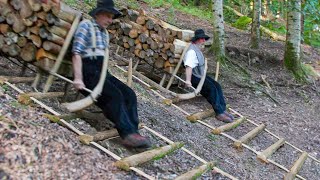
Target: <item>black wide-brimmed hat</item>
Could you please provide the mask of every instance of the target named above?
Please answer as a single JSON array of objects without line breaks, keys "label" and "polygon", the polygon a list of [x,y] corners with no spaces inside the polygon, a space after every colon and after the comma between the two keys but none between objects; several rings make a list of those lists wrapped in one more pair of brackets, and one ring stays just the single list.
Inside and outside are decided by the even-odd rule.
[{"label": "black wide-brimmed hat", "polygon": [[115,8],[114,9],[114,4],[113,0],[98,0],[97,3],[97,4],[96,8],[89,12],[89,15],[93,17],[98,13],[102,11],[104,12],[108,12],[114,14],[113,20],[114,19],[115,19],[121,16],[123,14],[120,11]]},{"label": "black wide-brimmed hat", "polygon": [[206,35],[203,29],[197,29],[195,32],[195,34],[193,38],[192,37],[191,41],[194,42],[199,39],[201,38],[205,38],[203,39],[208,40],[210,37]]}]

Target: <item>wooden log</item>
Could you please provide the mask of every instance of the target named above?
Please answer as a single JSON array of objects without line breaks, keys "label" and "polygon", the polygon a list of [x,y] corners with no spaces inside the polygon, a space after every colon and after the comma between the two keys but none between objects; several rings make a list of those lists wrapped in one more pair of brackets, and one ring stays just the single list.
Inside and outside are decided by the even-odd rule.
[{"label": "wooden log", "polygon": [[127,23],[120,23],[120,27],[122,30],[124,34],[128,36],[132,28],[132,25],[131,25]]},{"label": "wooden log", "polygon": [[0,35],[0,48],[2,51],[2,48],[5,44],[4,38],[5,39],[3,35],[1,33]]},{"label": "wooden log", "polygon": [[53,60],[57,59],[57,56],[47,51],[46,51],[42,48],[41,48],[37,51],[36,56],[36,60],[38,60],[38,61],[45,58],[53,59]]},{"label": "wooden log", "polygon": [[52,26],[48,28],[48,31],[60,37],[65,38],[67,36],[68,32],[67,30],[57,26]]},{"label": "wooden log", "polygon": [[290,170],[290,172],[289,172],[284,176],[284,180],[294,180],[299,171],[302,167],[304,163],[308,156],[308,153],[306,152],[302,152],[301,156],[299,158],[294,164]]},{"label": "wooden log", "polygon": [[146,19],[145,16],[140,16],[136,19],[136,23],[140,25],[144,25],[146,23]]},{"label": "wooden log", "polygon": [[24,77],[8,76],[0,76],[0,84],[4,84],[4,82],[17,83],[26,83],[34,81],[34,77]]},{"label": "wooden log", "polygon": [[18,33],[24,31],[26,27],[23,23],[22,19],[19,14],[15,13],[9,13],[6,18],[7,23],[11,25],[13,25],[12,28],[14,32]]},{"label": "wooden log", "polygon": [[36,26],[32,26],[34,27],[29,27],[28,30],[35,35],[39,35],[40,31],[40,27]]},{"label": "wooden log", "polygon": [[45,50],[51,53],[55,54],[59,54],[59,51],[60,53],[62,47],[61,46],[50,41],[44,41],[42,46],[44,50]]},{"label": "wooden log", "polygon": [[7,45],[9,45],[17,43],[18,39],[18,34],[13,32],[7,32],[5,35],[5,39],[4,39]]},{"label": "wooden log", "polygon": [[139,12],[131,9],[128,9],[127,11],[130,21],[136,22],[137,19],[139,15]]},{"label": "wooden log", "polygon": [[70,8],[70,7],[63,3],[62,4],[61,2],[60,7],[54,6],[52,9],[52,13],[60,19],[61,19],[67,22],[72,23],[76,17],[76,14],[79,12],[75,12],[77,11]]},{"label": "wooden log", "polygon": [[0,31],[2,34],[6,34],[6,33],[11,31],[12,30],[10,26],[7,24],[0,24]]},{"label": "wooden log", "polygon": [[9,45],[5,44],[3,44],[1,50],[3,51],[1,52],[8,53],[9,49]]},{"label": "wooden log", "polygon": [[62,46],[64,43],[64,38],[63,38],[52,33],[48,34],[48,35],[47,39],[57,44]]},{"label": "wooden log", "polygon": [[266,125],[264,124],[262,124],[260,125],[243,136],[238,140],[237,139],[234,143],[234,147],[238,149],[242,148],[242,144],[244,143],[245,144],[255,137],[256,136],[265,129]]},{"label": "wooden log", "polygon": [[129,37],[128,42],[129,46],[132,47],[136,44],[134,39],[130,38]]},{"label": "wooden log", "polygon": [[22,104],[27,105],[31,104],[32,100],[31,101],[31,97],[33,97],[37,99],[51,98],[62,97],[64,94],[64,92],[52,92],[46,93],[34,92],[32,93],[27,93],[19,94],[18,97],[18,102]]},{"label": "wooden log", "polygon": [[127,49],[131,48],[130,47],[129,43],[123,43],[123,47]]},{"label": "wooden log", "polygon": [[160,68],[159,69],[164,67],[165,59],[161,57],[160,57],[158,58],[157,58],[154,64],[156,68]]},{"label": "wooden log", "polygon": [[24,47],[27,43],[28,41],[26,37],[21,36],[17,38],[19,39],[18,40],[17,45],[20,47]]},{"label": "wooden log", "polygon": [[243,121],[245,121],[246,118],[244,117],[242,117],[237,120],[231,123],[226,123],[228,124],[223,125],[212,130],[212,133],[216,135],[217,135],[223,132],[228,131],[235,128],[240,125]]},{"label": "wooden log", "polygon": [[28,2],[32,10],[32,11],[37,12],[41,10],[41,1],[37,0],[28,0]]},{"label": "wooden log", "polygon": [[130,38],[134,38],[138,37],[138,30],[136,29],[131,29],[129,33],[129,36]]},{"label": "wooden log", "polygon": [[136,49],[142,50],[142,44],[140,43],[136,45],[135,48]]},{"label": "wooden log", "polygon": [[14,12],[14,10],[11,5],[7,3],[9,2],[1,2],[0,5],[0,13],[2,17],[7,17],[7,15],[13,12]]},{"label": "wooden log", "polygon": [[32,26],[34,23],[31,19],[22,19],[23,24],[28,27]]},{"label": "wooden log", "polygon": [[171,51],[175,54],[182,54],[183,51],[188,44],[188,43],[185,42],[177,39],[175,39],[173,43],[173,44],[174,45],[169,47]]},{"label": "wooden log", "polygon": [[9,45],[9,47],[8,54],[12,57],[18,56],[20,54],[21,50],[21,48],[16,44],[13,44]]},{"label": "wooden log", "polygon": [[285,143],[285,139],[283,138],[282,138],[277,141],[277,142],[270,146],[262,152],[260,152],[257,156],[258,159],[262,162],[268,163],[268,159],[267,161],[268,157],[269,157],[281,146]]},{"label": "wooden log", "polygon": [[149,49],[149,45],[147,44],[142,44],[142,49],[145,50]]},{"label": "wooden log", "polygon": [[32,9],[29,3],[28,4],[28,0],[19,0],[21,5],[21,9],[20,7],[19,13],[21,17],[22,18],[26,18],[30,17],[33,13]]},{"label": "wooden log", "polygon": [[[188,30],[182,30],[180,31],[181,33],[182,34],[178,33],[178,38],[183,41],[190,42],[192,38],[194,35],[194,31]],[[182,37],[179,37],[180,36]]]},{"label": "wooden log", "polygon": [[196,179],[206,172],[213,169],[214,165],[214,163],[213,162],[209,162],[197,168],[190,171],[179,176],[174,179],[176,180],[194,180]]},{"label": "wooden log", "polygon": [[115,166],[121,169],[128,171],[130,170],[130,167],[138,166],[139,165],[152,160],[156,160],[160,159],[173,152],[181,148],[184,144],[180,142],[178,142],[172,144],[154,149],[143,152],[129,157],[123,158],[114,163]]},{"label": "wooden log", "polygon": [[154,29],[155,22],[151,19],[149,18],[146,23],[146,25],[147,29],[152,30]]},{"label": "wooden log", "polygon": [[138,38],[141,43],[145,43],[147,40],[148,36],[145,34],[140,34]]},{"label": "wooden log", "polygon": [[29,62],[30,62],[36,59],[35,56],[36,58],[36,53],[37,49],[35,45],[33,43],[29,42],[22,48],[20,55],[20,56],[24,61]]},{"label": "wooden log", "polygon": [[34,34],[30,35],[31,36],[27,39],[30,39],[35,46],[39,48],[41,47],[42,43],[42,41],[40,37],[36,35],[32,35]]},{"label": "wooden log", "polygon": [[193,122],[197,122],[197,120],[201,120],[215,115],[215,113],[213,109],[211,109],[204,111],[195,113],[186,117],[188,121],[195,123]]},{"label": "wooden log", "polygon": [[41,6],[43,11],[45,12],[49,12],[52,8],[52,3],[42,3]]}]

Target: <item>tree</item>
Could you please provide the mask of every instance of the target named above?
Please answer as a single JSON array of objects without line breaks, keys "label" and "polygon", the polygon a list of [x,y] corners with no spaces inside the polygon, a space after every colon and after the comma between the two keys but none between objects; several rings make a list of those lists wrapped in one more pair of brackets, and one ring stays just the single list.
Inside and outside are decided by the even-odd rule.
[{"label": "tree", "polygon": [[213,40],[212,49],[218,62],[224,62],[225,56],[225,50],[224,37],[225,39],[224,26],[223,7],[223,0],[212,0],[213,21],[213,36],[214,36]]},{"label": "tree", "polygon": [[250,44],[251,48],[257,49],[259,48],[260,36],[260,26],[261,8],[261,0],[254,0],[253,11],[252,23],[251,32],[251,40]]},{"label": "tree", "polygon": [[285,46],[284,63],[286,68],[293,73],[293,74],[297,80],[304,81],[306,80],[306,74],[303,69],[301,61],[301,0],[291,0],[287,2],[287,27],[286,42]]}]

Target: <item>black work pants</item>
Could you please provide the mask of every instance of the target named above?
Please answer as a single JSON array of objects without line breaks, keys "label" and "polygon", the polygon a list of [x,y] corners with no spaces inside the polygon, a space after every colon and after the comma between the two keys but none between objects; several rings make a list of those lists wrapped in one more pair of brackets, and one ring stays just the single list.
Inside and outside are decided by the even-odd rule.
[{"label": "black work pants", "polygon": [[[103,89],[101,94],[98,98],[96,104],[103,111],[104,115],[114,123],[118,131],[120,136],[123,138],[130,134],[134,133],[138,133],[138,125],[139,123],[137,109],[137,100],[135,92],[132,89],[110,74],[108,73],[105,81]],[[99,80],[101,72],[103,61],[103,57],[98,55],[97,59],[85,58],[82,59],[83,68],[82,68],[84,84],[85,84],[86,88],[93,90],[97,84]],[[87,96],[90,94],[82,90],[81,93]]]},{"label": "black work pants", "polygon": [[[200,92],[201,95],[207,99],[207,100],[212,106],[216,114],[222,114],[226,109],[226,105],[223,93],[220,84],[210,77],[208,76],[206,76],[203,86]],[[198,85],[200,81],[200,78],[196,77],[197,76],[192,75],[191,82],[193,87],[196,88]]]}]

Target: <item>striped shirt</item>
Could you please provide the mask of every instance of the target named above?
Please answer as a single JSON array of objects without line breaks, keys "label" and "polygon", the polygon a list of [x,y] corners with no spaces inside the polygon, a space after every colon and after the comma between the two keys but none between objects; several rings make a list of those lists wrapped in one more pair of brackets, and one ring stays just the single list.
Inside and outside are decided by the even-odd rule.
[{"label": "striped shirt", "polygon": [[72,53],[74,54],[78,54],[82,57],[89,57],[93,49],[92,36],[93,34],[91,30],[93,25],[95,30],[96,38],[96,52],[104,52],[105,48],[110,45],[109,44],[109,39],[108,35],[104,29],[99,26],[95,20],[92,20],[92,26],[88,20],[83,20],[79,25],[75,34],[74,37],[72,49]]}]

